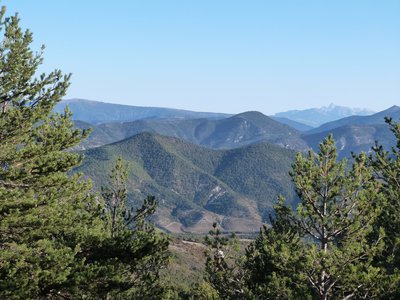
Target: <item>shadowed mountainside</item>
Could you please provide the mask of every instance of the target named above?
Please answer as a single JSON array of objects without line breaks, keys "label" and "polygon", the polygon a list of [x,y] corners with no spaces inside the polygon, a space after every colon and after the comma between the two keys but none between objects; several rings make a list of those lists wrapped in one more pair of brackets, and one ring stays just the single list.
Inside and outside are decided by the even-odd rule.
[{"label": "shadowed mountainside", "polygon": [[376,140],[387,149],[395,145],[395,139],[389,128],[386,124],[379,124],[377,125],[347,125],[327,131],[306,135],[303,138],[312,149],[317,150],[319,144],[322,140],[324,138],[330,134],[332,134],[335,140],[339,155],[339,158],[350,158],[353,152],[357,154],[362,152],[371,153]]},{"label": "shadowed mountainside", "polygon": [[[299,150],[304,150],[308,148],[306,144],[300,137],[302,133],[288,126],[278,122],[258,112],[246,112],[231,117],[217,120],[203,119],[188,119],[180,120],[176,119],[160,120],[141,120],[132,122],[120,123],[107,123],[96,126],[90,126],[95,129],[90,137],[81,146],[82,149],[95,147],[124,139],[143,132],[152,132],[167,136],[176,137],[190,142],[199,145],[214,149],[232,149],[259,142],[264,141],[278,145],[282,147]],[[104,139],[103,143],[100,142]]]},{"label": "shadowed mountainside", "polygon": [[287,118],[283,117],[270,116],[272,119],[281,123],[289,126],[299,131],[304,132],[313,129],[314,127],[298,122]]}]

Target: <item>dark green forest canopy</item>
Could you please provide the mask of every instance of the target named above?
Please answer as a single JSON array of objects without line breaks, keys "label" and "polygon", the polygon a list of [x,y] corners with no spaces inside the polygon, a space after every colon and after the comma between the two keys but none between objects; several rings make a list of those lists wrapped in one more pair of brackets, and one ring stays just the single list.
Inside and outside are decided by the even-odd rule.
[{"label": "dark green forest canopy", "polygon": [[[120,142],[89,150],[84,152],[86,158],[82,166],[78,169],[94,181],[95,186],[101,185],[104,181],[106,172],[115,157],[121,156],[130,163],[132,172],[128,180],[128,201],[136,201],[150,194],[155,195],[160,201],[159,218],[157,222],[161,227],[173,222],[179,222],[185,230],[197,232],[207,232],[215,218],[224,219],[223,226],[226,230],[243,231],[257,231],[263,221],[267,221],[273,205],[279,194],[284,195],[290,203],[295,203],[295,195],[292,183],[288,173],[295,157],[295,152],[278,146],[265,143],[260,143],[237,149],[216,151],[190,144],[181,140],[149,133],[143,133]],[[204,218],[210,219],[206,225],[202,225]]]}]

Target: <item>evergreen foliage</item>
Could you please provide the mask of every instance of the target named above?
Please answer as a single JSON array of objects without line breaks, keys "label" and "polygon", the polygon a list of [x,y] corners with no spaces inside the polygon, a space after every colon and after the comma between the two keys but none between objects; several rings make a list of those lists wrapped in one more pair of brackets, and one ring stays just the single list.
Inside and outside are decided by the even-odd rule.
[{"label": "evergreen foliage", "polygon": [[[212,266],[207,268],[208,280],[224,299],[237,299],[231,294],[238,289],[227,283],[240,274],[242,290],[246,299],[364,299],[379,298],[387,284],[384,272],[379,266],[374,266],[373,262],[382,251],[384,232],[380,229],[374,240],[370,240],[374,222],[386,204],[381,193],[381,183],[374,179],[372,169],[367,163],[367,158],[365,154],[356,157],[351,170],[346,169],[347,161],[337,161],[337,154],[334,139],[330,136],[320,144],[320,152],[316,154],[310,151],[307,157],[299,153],[293,167],[292,176],[300,201],[295,212],[283,204],[285,199],[281,198],[276,206],[271,228],[264,227],[254,242],[247,248],[245,261],[235,265],[226,265],[214,255],[214,260],[206,260]],[[215,251],[228,242],[219,238],[217,231],[215,242],[211,246]]]},{"label": "evergreen foliage", "polygon": [[127,208],[126,201],[127,194],[126,181],[129,173],[127,164],[123,163],[122,158],[119,157],[111,173],[108,186],[103,187],[102,192],[105,203],[105,209],[104,217],[108,234],[102,247],[96,251],[95,256],[102,264],[95,268],[103,274],[103,278],[97,280],[96,290],[107,287],[104,291],[105,298],[120,299],[160,299],[163,290],[159,283],[160,270],[165,267],[168,260],[168,238],[164,235],[157,232],[152,224],[147,220],[155,211],[157,203],[153,196],[148,196],[137,210]]},{"label": "evergreen foliage", "polygon": [[372,260],[381,250],[383,245],[381,233],[374,242],[368,242],[367,238],[372,229],[372,224],[381,211],[383,201],[380,192],[380,183],[374,180],[371,168],[367,164],[367,158],[364,153],[356,158],[350,171],[345,170],[346,161],[336,162],[337,153],[333,137],[329,136],[320,145],[320,151],[317,156],[311,151],[307,157],[298,154],[292,175],[298,194],[301,200],[293,217],[293,221],[304,235],[311,242],[304,245],[304,257],[306,261],[302,270],[313,290],[320,299],[337,298],[349,299],[354,298],[371,298],[380,294],[378,283],[382,275],[380,269],[372,266]]},{"label": "evergreen foliage", "polygon": [[105,202],[105,210],[106,208],[105,218],[112,238],[116,237],[123,234],[128,226],[134,221],[133,209],[127,210],[126,204],[127,192],[127,180],[129,173],[129,165],[127,164],[123,165],[122,158],[118,157],[109,179],[109,186],[102,186],[102,196]]},{"label": "evergreen foliage", "polygon": [[216,291],[222,299],[244,299],[246,294],[244,287],[243,269],[241,267],[241,261],[237,257],[237,248],[235,252],[235,239],[234,237],[230,239],[222,235],[218,226],[217,223],[213,223],[213,229],[209,231],[209,235],[206,238],[206,243],[208,247],[205,253],[206,257],[206,282],[210,283],[211,287]]},{"label": "evergreen foliage", "polygon": [[[104,213],[102,201],[91,193],[90,183],[82,181],[79,174],[68,176],[67,172],[81,163],[82,158],[79,154],[68,151],[88,135],[88,131],[75,129],[68,109],[62,114],[51,112],[64,95],[69,85],[69,75],[63,75],[59,70],[36,77],[36,72],[42,61],[42,50],[36,53],[31,50],[32,34],[20,28],[18,16],[3,18],[5,11],[4,7],[1,12],[0,25],[4,37],[0,49],[0,299],[125,299],[135,297],[157,298],[158,270],[165,264],[168,241],[164,236],[160,236],[145,219],[154,212],[156,204],[153,197],[148,197],[142,207],[134,213],[134,221],[128,229],[123,214],[127,215],[125,209],[124,177],[117,167],[113,176],[122,183],[116,187],[112,181],[110,186],[116,191],[121,191],[118,203],[108,202],[108,209]],[[114,206],[118,212],[111,217],[110,210]],[[109,226],[112,218],[118,226]],[[148,297],[150,289],[153,296]]]},{"label": "evergreen foliage", "polygon": [[244,267],[246,271],[246,285],[254,298],[259,299],[306,299],[310,298],[310,292],[307,288],[307,283],[303,274],[298,270],[301,270],[304,262],[303,251],[300,232],[290,218],[291,214],[291,209],[283,205],[285,199],[281,197],[275,207],[275,214],[273,218],[271,215],[271,227],[264,226],[255,240],[246,250],[246,255]]},{"label": "evergreen foliage", "polygon": [[385,241],[385,248],[381,256],[377,261],[378,265],[383,266],[386,270],[395,291],[386,297],[396,299],[400,298],[400,123],[394,121],[390,117],[385,119],[396,139],[397,143],[390,151],[385,150],[383,146],[376,143],[374,149],[374,155],[370,157],[371,164],[375,171],[376,178],[383,183],[383,193],[387,201],[385,208],[383,209],[376,222],[376,231],[382,226],[386,232]]},{"label": "evergreen foliage", "polygon": [[32,34],[28,30],[23,32],[19,25],[19,16],[3,18],[5,10],[3,7],[1,18],[1,31],[4,35],[0,48],[0,142],[0,299],[36,299],[64,293],[63,284],[68,281],[74,270],[84,263],[84,258],[79,256],[89,235],[96,236],[101,225],[100,219],[95,217],[99,211],[93,197],[88,194],[89,185],[79,180],[79,175],[68,177],[66,172],[81,162],[81,157],[77,154],[63,151],[77,144],[87,136],[87,132],[74,129],[68,110],[63,114],[51,114],[52,109],[65,93],[69,83],[69,75],[62,75],[61,71],[57,70],[47,75],[43,74],[35,79],[36,70],[42,62],[42,52],[35,53],[28,47],[32,41]]}]

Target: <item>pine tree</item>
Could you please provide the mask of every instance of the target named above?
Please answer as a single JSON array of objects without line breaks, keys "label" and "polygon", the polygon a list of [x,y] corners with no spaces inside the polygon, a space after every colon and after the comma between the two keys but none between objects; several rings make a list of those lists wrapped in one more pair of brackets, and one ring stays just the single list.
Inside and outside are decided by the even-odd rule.
[{"label": "pine tree", "polygon": [[34,299],[60,297],[67,291],[66,282],[73,282],[70,275],[85,262],[85,258],[81,255],[88,236],[96,236],[101,226],[100,212],[94,198],[88,192],[91,186],[80,180],[80,175],[67,176],[66,172],[80,163],[82,158],[77,154],[65,151],[77,144],[87,136],[87,132],[74,129],[68,109],[64,114],[52,114],[52,109],[65,93],[69,83],[70,75],[64,75],[58,70],[47,74],[35,75],[42,61],[42,50],[36,53],[31,50],[32,34],[20,28],[18,15],[5,19],[3,7],[0,21],[1,31],[4,35],[0,48],[0,236],[0,299]]},{"label": "pine tree", "polygon": [[346,170],[346,160],[338,162],[334,139],[330,136],[320,144],[320,152],[316,156],[311,150],[306,158],[299,154],[293,167],[292,175],[300,202],[293,220],[303,234],[306,242],[303,247],[305,263],[302,270],[297,270],[304,274],[316,296],[320,299],[348,299],[352,298],[363,299],[376,297],[379,293],[379,282],[382,277],[381,270],[371,265],[373,260],[383,247],[382,234],[378,236],[376,240],[371,243],[366,239],[372,230],[372,224],[382,210],[382,198],[379,193],[381,184],[373,178],[372,170],[367,164],[367,159],[365,153],[355,158],[351,170]]},{"label": "pine tree", "polygon": [[160,299],[163,291],[159,281],[161,271],[166,265],[168,261],[168,238],[163,234],[158,233],[154,227],[148,220],[155,212],[157,202],[153,196],[148,196],[137,210],[127,207],[127,181],[129,173],[128,165],[123,163],[122,158],[119,157],[114,168],[112,169],[108,185],[102,188],[102,195],[105,203],[103,217],[105,224],[106,238],[99,243],[95,244],[87,257],[89,261],[96,262],[87,265],[84,272],[90,281],[82,283],[81,289],[94,299]]},{"label": "pine tree", "polygon": [[382,251],[384,233],[380,228],[374,239],[370,239],[375,221],[386,205],[381,193],[381,182],[375,179],[365,153],[353,158],[354,162],[350,170],[346,160],[338,162],[334,139],[331,135],[320,144],[320,151],[317,155],[311,151],[305,156],[298,154],[291,174],[300,200],[295,213],[290,207],[286,207],[282,197],[275,207],[275,216],[271,220],[271,228],[264,227],[256,239],[246,250],[245,263],[227,264],[223,257],[218,256],[219,252],[228,242],[220,237],[218,232],[214,227],[212,248],[215,254],[207,256],[208,272],[208,280],[223,299],[234,299],[239,297],[233,293],[238,289],[231,283],[240,278],[240,285],[245,299],[364,299],[379,298],[386,286],[386,278],[381,268],[372,264]]},{"label": "pine tree", "polygon": [[311,299],[312,293],[308,290],[305,275],[298,271],[303,268],[304,260],[302,256],[303,245],[302,242],[302,235],[296,226],[292,221],[292,210],[284,205],[284,198],[280,197],[278,202],[274,208],[274,216],[270,216],[271,227],[263,226],[255,240],[246,248],[246,257],[244,265],[246,276],[246,285],[254,299]]},{"label": "pine tree", "polygon": [[[5,8],[2,9],[0,23],[4,36],[0,49],[0,299],[111,299],[139,297],[156,298],[159,293],[157,289],[159,271],[166,261],[167,238],[159,234],[146,220],[154,211],[156,206],[155,197],[148,197],[143,205],[134,213],[126,211],[126,193],[123,189],[125,177],[117,167],[112,176],[121,181],[121,186],[116,185],[114,190],[123,193],[117,195],[121,203],[109,203],[105,214],[102,200],[91,193],[91,183],[82,180],[80,174],[70,175],[66,174],[82,162],[82,156],[69,150],[87,136],[89,132],[75,129],[68,109],[62,114],[53,114],[52,110],[65,94],[69,84],[70,75],[63,75],[60,70],[37,76],[36,72],[42,61],[43,47],[37,54],[31,50],[32,34],[20,28],[18,16],[3,19]],[[111,217],[110,210],[113,206],[117,212]],[[111,227],[110,220],[115,220]],[[132,214],[133,219],[127,223]]]},{"label": "pine tree", "polygon": [[[127,210],[126,202],[127,198],[127,183],[129,172],[129,165],[127,164],[123,165],[122,157],[118,157],[115,166],[112,170],[109,180],[109,186],[102,186],[102,195],[105,202],[105,207],[106,211],[105,216],[111,237],[113,238],[118,236],[124,234],[128,226],[134,221],[133,208]],[[152,212],[154,211],[154,207],[152,207]]]},{"label": "pine tree", "polygon": [[377,262],[377,264],[385,268],[394,288],[393,292],[386,296],[387,298],[400,299],[400,123],[394,121],[390,118],[385,118],[386,122],[395,136],[397,143],[390,151],[385,150],[382,146],[377,143],[373,149],[375,154],[369,158],[375,171],[375,175],[378,180],[383,183],[383,192],[387,201],[386,205],[379,216],[375,225],[377,232],[380,227],[384,228],[386,234],[385,241],[385,248],[381,256]]},{"label": "pine tree", "polygon": [[210,284],[212,288],[216,291],[221,299],[246,299],[247,293],[244,284],[244,274],[242,264],[238,256],[235,235],[230,238],[222,235],[217,223],[213,223],[213,229],[211,230],[206,238],[206,243],[208,247],[205,253],[206,259],[205,271],[206,271],[205,281]]}]

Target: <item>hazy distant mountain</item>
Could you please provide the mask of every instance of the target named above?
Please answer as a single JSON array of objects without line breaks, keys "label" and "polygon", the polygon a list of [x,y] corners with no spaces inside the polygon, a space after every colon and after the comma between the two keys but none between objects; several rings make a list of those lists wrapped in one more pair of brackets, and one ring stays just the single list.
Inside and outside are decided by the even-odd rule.
[{"label": "hazy distant mountain", "polygon": [[318,145],[321,140],[330,134],[335,138],[340,157],[351,157],[351,152],[358,153],[362,151],[369,153],[377,141],[387,149],[389,149],[396,144],[394,135],[390,132],[389,127],[384,120],[385,117],[391,117],[395,120],[400,120],[400,107],[396,106],[391,107],[391,108],[369,116],[352,116],[324,124],[317,128],[310,130],[303,135],[303,139],[307,142],[309,146],[316,150],[318,149]]},{"label": "hazy distant mountain", "polygon": [[190,144],[179,139],[147,133],[143,133],[119,142],[85,151],[85,161],[78,170],[92,178],[96,187],[106,182],[110,170],[116,157],[121,156],[130,163],[131,174],[128,180],[129,200],[130,205],[140,203],[147,194],[155,195],[160,202],[156,223],[162,228],[176,232],[184,231],[207,232],[214,221],[219,220],[225,230],[240,231],[257,231],[262,223],[268,220],[268,215],[274,202],[279,194],[286,196],[291,203],[295,198],[293,186],[288,173],[294,160],[295,152],[271,144],[261,143],[233,150],[213,150]]},{"label": "hazy distant mountain", "polygon": [[283,124],[285,124],[299,131],[304,132],[308,131],[314,128],[314,127],[298,122],[287,118],[282,117],[270,116],[273,120],[277,121]]},{"label": "hazy distant mountain", "polygon": [[97,147],[107,144],[112,143],[116,141],[115,137],[116,132],[114,133],[103,130],[102,127],[98,126],[85,122],[79,120],[75,120],[74,123],[77,128],[82,129],[86,129],[90,128],[92,131],[87,139],[83,140],[75,149],[82,150],[90,148]]},{"label": "hazy distant mountain", "polygon": [[354,108],[350,108],[341,106],[337,106],[331,103],[328,107],[306,109],[304,110],[292,110],[278,113],[273,116],[277,117],[281,117],[296,121],[307,125],[312,127],[316,127],[328,122],[340,119],[346,117],[354,115],[369,115],[375,113],[367,109]]},{"label": "hazy distant mountain", "polygon": [[73,119],[95,124],[109,122],[124,122],[145,119],[181,118],[224,118],[230,116],[229,114],[218,113],[200,112],[166,108],[152,107],[145,107],[125,105],[116,104],[80,99],[73,99],[69,100],[64,100],[57,104],[55,108],[55,112],[63,112],[65,107],[68,105],[73,114]]},{"label": "hazy distant mountain", "polygon": [[324,124],[317,128],[311,130],[306,133],[315,133],[327,131],[343,126],[350,125],[364,125],[385,124],[384,117],[388,116],[393,118],[395,120],[399,120],[400,116],[400,106],[393,106],[388,109],[374,114],[369,116],[353,116],[345,118]]},{"label": "hazy distant mountain", "polygon": [[339,158],[345,158],[343,157],[351,158],[351,152],[358,154],[362,152],[371,153],[376,140],[386,148],[384,149],[389,149],[395,145],[395,137],[386,124],[376,124],[374,125],[347,125],[332,129],[331,130],[307,135],[303,136],[304,140],[308,143],[310,147],[317,151],[319,143],[330,134],[332,134],[336,142],[337,149],[339,154]]},{"label": "hazy distant mountain", "polygon": [[[139,120],[172,119],[220,119],[232,116],[232,114],[219,113],[199,112],[168,108],[148,107],[133,106],[107,103],[96,101],[80,99],[72,99],[68,100],[63,100],[56,106],[55,111],[58,112],[63,112],[67,104],[73,113],[73,119],[92,124],[119,122],[129,122]],[[288,125],[297,130],[302,131],[306,131],[312,129],[313,127],[285,118],[272,116],[271,118],[283,124]]]},{"label": "hazy distant mountain", "polygon": [[[288,126],[274,120],[258,112],[246,112],[228,118],[220,119],[184,119],[144,120],[122,123],[106,123],[94,126],[94,132],[90,135],[89,139],[81,144],[81,148],[90,148],[125,139],[142,132],[153,132],[164,135],[180,138],[195,144],[204,146],[214,149],[227,149],[236,148],[262,141],[266,141],[280,146],[286,148],[301,150],[307,149],[307,145],[301,138],[300,132]],[[104,139],[103,143],[100,142]]]}]

